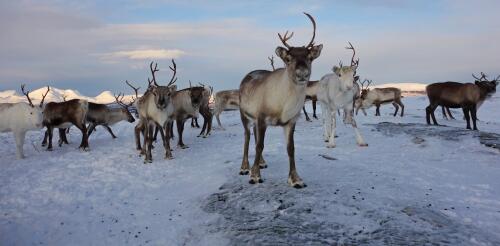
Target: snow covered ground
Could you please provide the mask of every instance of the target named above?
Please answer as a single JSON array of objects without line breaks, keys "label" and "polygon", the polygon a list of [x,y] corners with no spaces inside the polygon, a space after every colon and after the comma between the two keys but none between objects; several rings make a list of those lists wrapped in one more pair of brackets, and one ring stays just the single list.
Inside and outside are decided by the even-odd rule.
[{"label": "snow covered ground", "polygon": [[0,134],[0,245],[169,245],[310,244],[420,245],[429,244],[454,245],[500,245],[500,151],[480,144],[481,136],[487,136],[495,143],[500,132],[499,93],[480,107],[478,129],[489,134],[466,131],[461,110],[452,110],[458,120],[443,120],[439,108],[436,114],[439,122],[449,127],[425,126],[426,97],[405,97],[406,113],[404,117],[392,117],[393,108],[389,105],[381,108],[382,117],[374,117],[374,109],[368,110],[369,116],[357,115],[358,125],[369,146],[364,148],[356,146],[353,130],[339,122],[336,149],[327,149],[323,141],[320,121],[307,122],[301,117],[295,132],[297,169],[308,186],[304,189],[297,190],[287,186],[288,162],[281,128],[270,128],[267,132],[264,154],[269,167],[261,171],[265,183],[254,185],[248,184],[248,176],[238,176],[242,153],[243,132],[237,111],[225,112],[221,117],[227,131],[216,129],[209,138],[196,138],[200,129],[192,129],[186,124],[185,139],[188,149],[174,148],[174,160],[164,160],[160,144],[153,152],[154,163],[145,165],[134,148],[133,125],[123,121],[112,128],[119,139],[113,140],[102,127],[90,138],[90,152],[79,151],[80,134],[73,128],[70,134],[70,144],[49,152],[40,147],[43,132],[29,132],[25,146],[26,160],[16,160],[12,134]]}]

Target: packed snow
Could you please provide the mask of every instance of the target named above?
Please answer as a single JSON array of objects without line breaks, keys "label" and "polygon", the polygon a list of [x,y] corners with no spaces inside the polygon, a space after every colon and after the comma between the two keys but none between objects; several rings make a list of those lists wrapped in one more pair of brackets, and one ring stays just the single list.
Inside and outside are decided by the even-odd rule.
[{"label": "packed snow", "polygon": [[[382,116],[374,117],[374,107],[368,110],[368,117],[360,114],[355,119],[369,147],[357,147],[351,126],[338,122],[337,148],[328,149],[323,142],[321,120],[305,121],[303,117],[299,120],[295,134],[296,157],[298,172],[308,186],[302,190],[287,186],[288,161],[282,128],[269,128],[267,132],[264,154],[269,168],[262,170],[263,183],[254,185],[248,183],[249,177],[238,175],[242,157],[243,131],[237,110],[225,112],[220,116],[226,131],[216,128],[208,138],[197,138],[200,129],[193,129],[186,123],[184,139],[189,149],[173,148],[174,160],[163,160],[163,147],[158,142],[153,151],[153,163],[145,165],[135,149],[133,133],[134,124],[122,122],[112,127],[118,138],[114,139],[101,127],[89,139],[90,151],[84,152],[78,149],[81,137],[78,130],[72,129],[69,135],[70,144],[55,148],[51,153],[40,147],[44,131],[28,132],[25,147],[26,159],[15,159],[14,139],[11,133],[0,133],[1,170],[0,175],[0,242],[4,245],[230,245],[252,244],[273,245],[279,244],[310,245],[326,244],[365,245],[500,245],[500,153],[498,148],[500,129],[500,98],[498,94],[483,104],[479,110],[478,132],[466,130],[461,110],[452,110],[457,120],[442,120],[440,109],[436,111],[438,122],[447,126],[426,126],[425,118],[426,97],[404,97],[405,117],[392,117],[393,109],[390,105],[381,107]],[[254,147],[252,139],[251,155]]]}]

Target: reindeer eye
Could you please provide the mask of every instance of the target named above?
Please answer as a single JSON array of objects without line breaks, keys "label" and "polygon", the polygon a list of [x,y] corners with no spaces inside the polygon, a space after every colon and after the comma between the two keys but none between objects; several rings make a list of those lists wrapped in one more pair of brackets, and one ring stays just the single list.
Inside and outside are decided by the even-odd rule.
[{"label": "reindeer eye", "polygon": [[31,115],[33,115],[33,112],[30,112]]}]

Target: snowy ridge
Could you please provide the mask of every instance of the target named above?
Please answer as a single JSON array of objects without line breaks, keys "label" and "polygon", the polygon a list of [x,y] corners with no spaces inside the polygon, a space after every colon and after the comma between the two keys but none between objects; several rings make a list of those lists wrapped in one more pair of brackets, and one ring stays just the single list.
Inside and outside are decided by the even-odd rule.
[{"label": "snowy ridge", "polygon": [[[101,93],[95,97],[91,97],[83,95],[76,90],[68,89],[61,89],[53,87],[50,87],[50,90],[45,99],[45,102],[60,102],[65,100],[78,99],[83,99],[87,100],[91,102],[107,104],[112,103],[116,100],[115,99],[113,93],[109,91],[105,91]],[[10,90],[0,91],[0,103],[6,103],[27,102],[26,98],[20,91]],[[47,87],[43,87],[32,91],[31,90],[29,95],[34,104],[39,103],[42,98],[43,94],[45,94],[47,90]],[[132,95],[125,95],[123,101],[126,102],[130,102],[132,99]]]}]

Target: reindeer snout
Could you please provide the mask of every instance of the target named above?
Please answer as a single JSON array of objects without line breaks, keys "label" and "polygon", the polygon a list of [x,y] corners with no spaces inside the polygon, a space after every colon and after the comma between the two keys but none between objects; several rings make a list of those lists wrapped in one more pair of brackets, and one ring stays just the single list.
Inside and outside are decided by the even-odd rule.
[{"label": "reindeer snout", "polygon": [[303,68],[299,68],[295,70],[296,77],[298,82],[306,82],[308,81],[310,76],[310,72],[309,69]]}]

